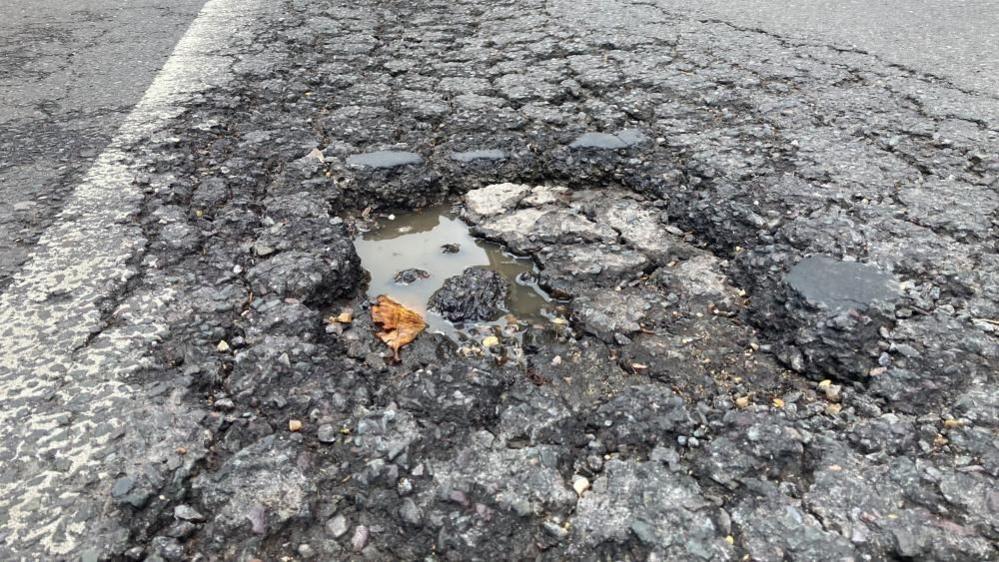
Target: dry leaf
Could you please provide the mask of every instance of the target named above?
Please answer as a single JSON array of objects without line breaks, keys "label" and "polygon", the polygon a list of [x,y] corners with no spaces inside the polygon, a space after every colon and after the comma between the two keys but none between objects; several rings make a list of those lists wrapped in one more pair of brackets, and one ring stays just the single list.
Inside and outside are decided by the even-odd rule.
[{"label": "dry leaf", "polygon": [[372,320],[382,328],[376,335],[394,351],[394,360],[399,361],[399,349],[413,341],[426,327],[426,322],[418,313],[405,307],[396,301],[382,294],[377,299],[377,304],[371,307]]}]

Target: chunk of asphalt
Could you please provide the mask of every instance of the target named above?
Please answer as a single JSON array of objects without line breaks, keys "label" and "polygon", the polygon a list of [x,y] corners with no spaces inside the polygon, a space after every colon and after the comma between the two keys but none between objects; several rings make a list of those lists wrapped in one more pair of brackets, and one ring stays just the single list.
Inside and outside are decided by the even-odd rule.
[{"label": "chunk of asphalt", "polygon": [[806,258],[791,268],[785,279],[788,286],[810,304],[824,308],[835,314],[853,308],[865,309],[873,304],[893,302],[899,295],[900,289],[898,281],[891,275],[882,271],[873,265],[855,262],[846,262],[823,256],[816,256]]},{"label": "chunk of asphalt", "polygon": [[900,285],[894,277],[873,265],[842,261],[825,256],[816,256],[805,259],[793,266],[784,279],[788,298],[783,307],[786,326],[780,329],[789,337],[777,356],[794,371],[842,379],[866,380],[880,353],[881,330],[894,325],[894,301],[901,295]]},{"label": "chunk of asphalt", "polygon": [[451,159],[461,162],[466,163],[472,162],[478,160],[503,160],[507,159],[507,155],[504,151],[495,149],[483,149],[481,150],[475,150],[460,152],[455,152],[450,155]]},{"label": "chunk of asphalt", "polygon": [[423,162],[423,158],[419,154],[403,151],[376,151],[372,152],[352,155],[347,158],[347,165],[357,167],[382,168],[390,168],[413,164],[419,164]]}]

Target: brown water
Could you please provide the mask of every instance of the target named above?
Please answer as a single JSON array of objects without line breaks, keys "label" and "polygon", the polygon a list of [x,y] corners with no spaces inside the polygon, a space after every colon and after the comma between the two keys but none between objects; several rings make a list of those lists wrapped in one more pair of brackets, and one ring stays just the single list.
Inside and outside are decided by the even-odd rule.
[{"label": "brown water", "polygon": [[[426,308],[429,299],[448,277],[459,275],[470,266],[486,266],[500,273],[511,284],[506,311],[519,321],[530,323],[546,322],[556,306],[533,281],[534,266],[532,260],[513,256],[498,245],[473,237],[465,223],[453,213],[451,205],[441,205],[414,212],[404,212],[379,219],[371,230],[360,235],[354,242],[363,266],[371,276],[366,295],[372,299],[383,293],[425,316],[430,330],[444,333],[457,339],[460,332],[471,326],[456,326]],[[425,270],[430,276],[407,285],[396,283],[396,273],[411,268]],[[475,325],[508,325],[505,317],[489,322],[476,322]],[[458,244],[459,252],[447,254],[442,247],[447,244]]]}]

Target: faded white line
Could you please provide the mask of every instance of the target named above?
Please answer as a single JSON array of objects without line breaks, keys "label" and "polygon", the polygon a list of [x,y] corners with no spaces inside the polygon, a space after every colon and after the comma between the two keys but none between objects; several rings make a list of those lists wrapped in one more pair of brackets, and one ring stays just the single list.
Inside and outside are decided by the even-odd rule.
[{"label": "faded white line", "polygon": [[[122,378],[144,364],[144,352],[165,330],[162,320],[173,297],[169,290],[129,297],[115,315],[129,320],[129,329],[104,329],[99,303],[121,289],[137,272],[132,265],[147,244],[134,220],[142,200],[142,190],[132,182],[142,159],[144,141],[154,137],[197,95],[230,79],[235,47],[250,37],[254,25],[281,4],[264,0],[211,0],[206,3],[144,95],[39,242],[34,253],[0,299],[0,525],[0,559],[66,559],[82,554],[104,557],[127,538],[117,528],[108,489],[116,476],[165,461],[172,452],[171,441],[181,442],[198,429],[178,405],[154,406]],[[140,459],[127,458],[129,449],[152,452]],[[145,434],[165,423],[162,434]]]}]

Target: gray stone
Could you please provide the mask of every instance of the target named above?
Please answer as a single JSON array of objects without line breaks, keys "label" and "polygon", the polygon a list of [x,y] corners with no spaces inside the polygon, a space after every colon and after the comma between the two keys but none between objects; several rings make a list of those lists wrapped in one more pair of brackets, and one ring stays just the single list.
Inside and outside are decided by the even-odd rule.
[{"label": "gray stone", "polygon": [[413,526],[420,526],[422,521],[422,511],[416,504],[412,498],[404,498],[399,509],[399,515],[405,522]]},{"label": "gray stone", "polygon": [[333,443],[337,440],[338,432],[334,426],[330,424],[321,424],[317,430],[317,439],[322,443],[328,444]]},{"label": "gray stone", "polygon": [[504,213],[514,208],[520,200],[524,198],[530,191],[530,187],[525,185],[509,183],[500,183],[469,191],[464,197],[464,212],[466,217],[475,222]]},{"label": "gray stone", "polygon": [[175,506],[173,514],[174,518],[180,520],[196,522],[200,522],[205,520],[204,516],[192,507],[183,503],[182,505]]}]

